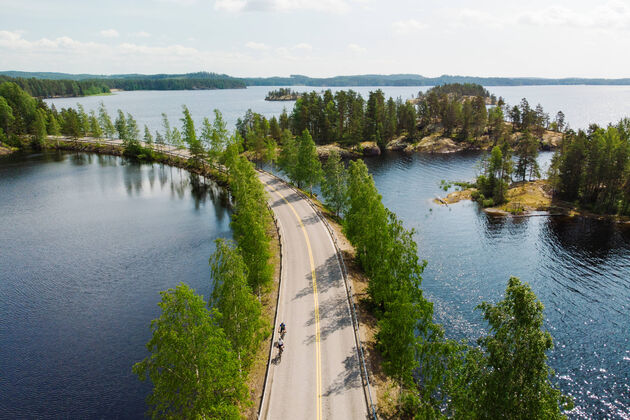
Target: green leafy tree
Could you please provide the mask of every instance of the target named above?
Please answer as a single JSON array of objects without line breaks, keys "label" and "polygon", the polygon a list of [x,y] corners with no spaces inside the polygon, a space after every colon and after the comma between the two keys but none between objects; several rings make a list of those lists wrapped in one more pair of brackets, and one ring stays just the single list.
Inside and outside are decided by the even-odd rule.
[{"label": "green leafy tree", "polygon": [[47,135],[46,126],[46,112],[42,109],[38,109],[37,112],[36,118],[33,125],[34,132],[33,139],[33,143],[39,148],[43,148],[45,145],[45,140]]},{"label": "green leafy tree", "polygon": [[161,113],[162,119],[162,124],[164,132],[164,139],[166,144],[170,145],[174,145],[173,136],[172,130],[170,124],[168,117],[166,113]]},{"label": "green leafy tree", "polygon": [[153,384],[153,389],[147,400],[149,407],[148,413],[153,419],[206,418],[239,419],[239,405],[247,399],[247,390],[239,373],[237,359],[223,331],[215,322],[202,297],[195,294],[193,290],[181,283],[177,288],[161,292],[162,301],[158,304],[162,311],[161,316],[151,322],[152,337],[147,345],[150,355],[133,366],[133,372],[142,380],[150,379]]},{"label": "green leafy tree", "polygon": [[289,129],[284,129],[281,138],[282,148],[279,155],[278,164],[281,169],[289,178],[293,183],[297,182],[297,166],[298,146]]},{"label": "green leafy tree", "polygon": [[275,163],[278,159],[278,147],[276,141],[272,137],[268,137],[265,142],[265,147],[264,162],[271,164],[273,170]]},{"label": "green leafy tree", "polygon": [[523,181],[525,181],[528,176],[530,180],[536,177],[540,177],[540,169],[537,160],[539,152],[539,140],[533,136],[529,131],[525,131],[518,143],[516,149],[517,165],[516,163],[515,175]]},{"label": "green leafy tree", "polygon": [[127,141],[134,143],[139,143],[140,137],[140,131],[137,123],[131,114],[127,113],[126,125],[127,137]]},{"label": "green leafy tree", "polygon": [[348,196],[347,173],[344,165],[338,152],[333,150],[330,154],[323,168],[323,181],[321,186],[322,194],[337,216],[344,210],[347,204]]},{"label": "green leafy tree", "polygon": [[59,136],[61,132],[61,129],[58,121],[56,116],[52,113],[51,112],[48,116],[48,121],[47,130],[49,134],[55,136]]},{"label": "green leafy tree", "polygon": [[0,127],[6,134],[10,133],[14,123],[15,119],[12,108],[4,97],[0,96]]},{"label": "green leafy tree", "polygon": [[115,121],[114,125],[118,134],[118,138],[124,141],[128,140],[129,136],[129,133],[127,125],[127,120],[122,110],[118,109],[118,115]]},{"label": "green leafy tree", "polygon": [[322,174],[321,162],[319,160],[315,144],[308,130],[305,129],[302,134],[298,139],[297,161],[296,170],[297,183],[300,188],[304,185],[308,186],[312,196],[312,187],[320,182]]},{"label": "green leafy tree", "polygon": [[554,372],[548,367],[546,353],[553,348],[553,341],[549,332],[543,330],[543,306],[529,286],[515,277],[510,277],[504,299],[495,305],[484,302],[479,307],[490,327],[491,335],[480,338],[479,343],[484,350],[485,362],[479,375],[473,382],[477,403],[475,418],[546,419],[562,419],[561,409],[571,409],[571,401],[552,385],[550,379]]},{"label": "green leafy tree", "polygon": [[260,296],[263,289],[271,283],[272,279],[273,268],[270,262],[271,253],[270,248],[270,238],[266,232],[271,223],[271,218],[266,203],[266,194],[251,163],[244,156],[238,155],[240,146],[240,135],[228,148],[226,154],[226,164],[228,171],[230,188],[236,204],[231,224],[235,239],[239,245],[244,260],[248,268],[248,285]]},{"label": "green leafy tree", "polygon": [[193,158],[198,159],[202,159],[205,153],[202,142],[197,138],[195,127],[190,112],[184,104],[183,108],[182,127],[183,140],[188,147],[191,154]]},{"label": "green leafy tree", "polygon": [[185,148],[185,144],[181,133],[176,127],[173,127],[170,132],[170,137],[171,145],[179,149],[181,149]]},{"label": "green leafy tree", "polygon": [[82,104],[78,103],[77,104],[77,112],[81,131],[81,135],[84,136],[88,135],[90,131],[90,124],[89,117],[85,111],[85,110]]},{"label": "green leafy tree", "polygon": [[113,138],[116,132],[116,128],[112,122],[111,119],[103,102],[101,100],[99,107],[99,123],[101,127],[102,131],[107,138]]},{"label": "green leafy tree", "polygon": [[152,148],[154,142],[153,137],[147,125],[145,123],[144,128],[144,133],[143,140],[145,144],[146,147],[151,148]]},{"label": "green leafy tree", "polygon": [[218,160],[225,150],[229,141],[229,133],[227,129],[227,125],[223,117],[221,112],[217,109],[213,111],[215,116],[213,122],[212,128],[213,128],[211,137],[210,142],[211,147],[210,148],[211,158]]},{"label": "green leafy tree", "polygon": [[208,304],[219,311],[221,315],[218,319],[218,324],[222,327],[238,358],[241,375],[245,378],[245,373],[251,362],[253,356],[265,334],[264,329],[267,325],[262,318],[262,309],[261,304],[256,298],[247,282],[248,274],[248,269],[237,247],[231,240],[216,239],[216,252],[210,258],[212,285],[212,297]]},{"label": "green leafy tree", "polygon": [[98,120],[94,111],[91,111],[89,117],[90,129],[89,131],[91,136],[95,138],[99,139],[103,137],[103,133]]}]

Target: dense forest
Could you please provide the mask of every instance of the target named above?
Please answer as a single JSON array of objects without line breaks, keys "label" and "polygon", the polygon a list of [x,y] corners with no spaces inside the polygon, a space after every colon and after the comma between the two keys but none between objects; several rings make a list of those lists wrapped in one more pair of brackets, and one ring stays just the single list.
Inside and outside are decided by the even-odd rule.
[{"label": "dense forest", "polygon": [[247,137],[250,130],[261,136],[270,136],[279,142],[281,130],[289,129],[293,135],[299,135],[307,128],[317,145],[337,143],[343,146],[355,146],[365,141],[372,141],[384,149],[394,138],[413,145],[428,136],[450,138],[465,148],[486,149],[505,141],[514,147],[523,142],[534,144],[537,149],[543,147],[543,136],[550,130],[559,133],[565,128],[564,115],[560,111],[553,121],[540,105],[532,108],[525,98],[517,106],[509,107],[501,98],[497,98],[480,85],[468,84],[455,84],[436,87],[418,95],[414,100],[386,98],[381,90],[371,91],[366,101],[360,94],[352,90],[313,92],[303,94],[296,102],[290,114],[285,111],[277,118],[273,117],[269,120],[249,110],[237,123],[237,127],[248,145]]},{"label": "dense forest", "polygon": [[[28,78],[0,75],[0,82],[6,81],[15,83],[32,96],[42,98],[58,97],[63,96],[71,97],[92,95],[110,92],[110,89],[135,90],[185,90],[245,88],[245,83],[241,80],[222,75],[211,73],[192,73],[183,75],[170,75],[162,74],[146,76],[142,75],[121,75],[116,77],[86,78],[75,80],[62,78],[48,79],[32,77]],[[20,72],[8,72],[20,74]]]},{"label": "dense forest", "polygon": [[61,97],[74,97],[101,94],[110,92],[110,87],[102,81],[96,80],[73,80],[61,79],[55,80],[32,78],[16,78],[0,75],[0,82],[12,82],[16,84],[30,95],[34,97],[42,98]]},{"label": "dense forest", "polygon": [[576,202],[583,208],[600,213],[617,214],[630,216],[630,119],[626,118],[616,124],[603,128],[592,124],[588,130],[570,131],[566,133],[561,147],[554,156],[550,170],[550,181],[558,197],[569,202]]}]

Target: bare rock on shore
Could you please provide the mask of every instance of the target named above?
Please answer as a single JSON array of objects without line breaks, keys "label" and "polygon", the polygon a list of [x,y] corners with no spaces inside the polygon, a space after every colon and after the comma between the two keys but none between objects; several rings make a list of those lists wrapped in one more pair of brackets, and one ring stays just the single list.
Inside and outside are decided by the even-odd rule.
[{"label": "bare rock on shore", "polygon": [[374,142],[362,142],[359,146],[359,150],[362,155],[366,157],[373,156],[377,156],[381,154],[381,151],[379,146]]},{"label": "bare rock on shore", "polygon": [[332,144],[317,146],[317,150],[318,156],[321,160],[326,160],[332,151],[335,150],[342,158],[346,158],[350,159],[354,158],[358,158],[362,155],[354,151],[340,147],[338,144],[334,143]]},{"label": "bare rock on shore", "polygon": [[563,135],[562,133],[554,131],[546,130],[543,136],[542,141],[543,149],[547,150],[551,150],[559,147],[562,141]]},{"label": "bare rock on shore", "polygon": [[450,138],[442,137],[435,135],[430,135],[422,139],[415,148],[418,152],[433,153],[451,153],[460,152],[466,148],[461,144],[456,142]]},{"label": "bare rock on shore", "polygon": [[9,148],[2,145],[0,145],[0,156],[3,155],[7,155],[13,153],[13,150]]},{"label": "bare rock on shore", "polygon": [[413,152],[414,148],[413,145],[406,141],[406,136],[400,136],[393,139],[386,145],[386,150],[391,151],[403,151],[407,152],[409,151]]}]

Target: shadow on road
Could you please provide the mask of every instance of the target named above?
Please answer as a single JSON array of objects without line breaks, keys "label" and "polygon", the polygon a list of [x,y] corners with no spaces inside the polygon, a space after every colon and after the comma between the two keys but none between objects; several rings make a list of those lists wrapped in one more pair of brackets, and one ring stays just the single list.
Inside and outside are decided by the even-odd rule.
[{"label": "shadow on road", "polygon": [[353,346],[351,354],[344,359],[341,371],[329,387],[323,394],[323,396],[327,397],[334,394],[340,394],[349,390],[349,389],[362,387],[362,380],[355,346],[354,348]]}]

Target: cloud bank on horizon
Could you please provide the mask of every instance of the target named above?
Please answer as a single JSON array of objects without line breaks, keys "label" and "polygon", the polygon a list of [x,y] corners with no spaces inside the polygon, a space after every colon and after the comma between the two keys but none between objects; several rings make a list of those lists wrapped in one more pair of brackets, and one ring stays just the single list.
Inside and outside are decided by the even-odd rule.
[{"label": "cloud bank on horizon", "polygon": [[30,0],[27,5],[21,0],[0,0],[0,70],[47,71],[102,74],[123,73],[178,73],[204,70],[239,76],[282,76],[298,74],[320,77],[348,74],[368,74],[414,73],[429,76],[452,74],[476,76],[601,77],[630,77],[630,49],[630,5],[627,1],[611,0],[596,5],[584,0],[547,2],[542,0],[532,0],[527,3],[492,0],[478,4],[457,0],[432,4],[410,0],[398,0],[386,3],[375,0],[141,0],[133,2],[110,0],[95,4],[91,2]]}]

